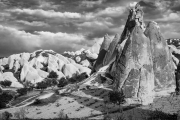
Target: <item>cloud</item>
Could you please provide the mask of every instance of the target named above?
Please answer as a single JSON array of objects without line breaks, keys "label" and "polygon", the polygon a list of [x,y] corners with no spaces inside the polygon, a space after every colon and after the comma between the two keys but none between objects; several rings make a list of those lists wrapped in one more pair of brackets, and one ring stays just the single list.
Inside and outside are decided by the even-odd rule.
[{"label": "cloud", "polygon": [[80,5],[80,6],[84,6],[88,8],[93,8],[95,6],[100,5],[106,0],[104,0],[90,1],[86,0],[87,1],[82,1]]},{"label": "cloud", "polygon": [[172,12],[166,15],[163,15],[163,18],[160,18],[156,20],[158,21],[170,21],[168,22],[173,21],[180,21],[180,12],[174,13]]},{"label": "cloud", "polygon": [[99,30],[111,27],[112,25],[113,27],[113,23],[112,23],[108,21],[102,20],[104,21],[93,20],[95,21],[82,22],[84,23],[77,24],[77,26],[82,28],[86,28],[90,30],[94,30],[95,28],[95,30],[99,29]]},{"label": "cloud", "polygon": [[87,47],[86,41],[84,36],[83,35],[73,34],[64,33],[58,32],[59,33],[54,33],[43,31],[35,31],[35,34],[28,33],[24,31],[17,30],[17,29],[0,25],[0,34],[1,38],[0,45],[0,56],[5,56],[16,53],[23,52],[33,52],[34,50],[41,49],[52,49],[60,53],[68,49],[66,48],[73,50],[77,50],[81,47]]},{"label": "cloud", "polygon": [[77,13],[65,12],[64,13],[60,12],[56,12],[53,10],[47,10],[47,11],[40,9],[33,9],[35,10],[31,9],[20,9],[16,8],[18,9],[12,9],[6,10],[13,13],[22,14],[26,14],[31,15],[44,17],[49,18],[80,18],[82,17],[81,14]]},{"label": "cloud", "polygon": [[107,7],[106,9],[102,10],[101,10],[96,14],[94,15],[99,16],[108,16],[115,17],[120,16],[126,11],[126,7],[118,6],[120,7]]},{"label": "cloud", "polygon": [[37,31],[39,32],[35,32],[40,38],[41,39],[51,41],[51,42],[59,40],[60,42],[64,41],[62,42],[73,42],[77,43],[82,41],[85,40],[84,36],[82,35],[72,34],[57,32],[59,33],[54,33],[43,31]]},{"label": "cloud", "polygon": [[36,21],[30,22],[22,20],[19,20],[15,22],[21,23],[25,25],[32,26],[49,26],[47,23],[39,21]]},{"label": "cloud", "polygon": [[5,56],[7,55],[16,53],[26,51],[31,51],[35,49],[33,48],[40,47],[39,45],[39,41],[36,35],[33,35],[29,33],[27,33],[24,31],[20,31],[14,28],[7,27],[0,25],[0,34],[1,38],[0,43],[0,54],[1,56]]}]

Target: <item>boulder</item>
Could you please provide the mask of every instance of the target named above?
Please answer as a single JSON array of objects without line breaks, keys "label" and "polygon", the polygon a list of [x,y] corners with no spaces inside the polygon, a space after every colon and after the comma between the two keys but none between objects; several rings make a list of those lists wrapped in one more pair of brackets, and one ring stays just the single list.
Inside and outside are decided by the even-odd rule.
[{"label": "boulder", "polygon": [[3,72],[3,79],[6,80],[11,81],[12,82],[11,87],[22,88],[23,88],[23,85],[20,83],[18,81],[14,76],[13,73],[9,72],[5,72],[4,74]]},{"label": "boulder", "polygon": [[80,63],[81,61],[81,57],[80,56],[76,56],[75,59],[76,63]]},{"label": "boulder", "polygon": [[84,60],[80,62],[81,65],[85,67],[91,67],[91,65],[89,61],[88,60]]},{"label": "boulder", "polygon": [[79,72],[78,68],[77,68],[72,64],[65,64],[62,69],[62,73],[67,77],[70,78],[75,76],[79,74]]},{"label": "boulder", "polygon": [[151,44],[151,48],[153,63],[153,67],[155,78],[155,86],[157,90],[162,89],[173,88],[173,85],[175,88],[175,69],[173,63],[172,57],[165,39],[163,37],[161,33],[160,32],[159,26],[154,22],[150,22],[147,26],[147,28],[145,32],[145,34],[150,40]]}]

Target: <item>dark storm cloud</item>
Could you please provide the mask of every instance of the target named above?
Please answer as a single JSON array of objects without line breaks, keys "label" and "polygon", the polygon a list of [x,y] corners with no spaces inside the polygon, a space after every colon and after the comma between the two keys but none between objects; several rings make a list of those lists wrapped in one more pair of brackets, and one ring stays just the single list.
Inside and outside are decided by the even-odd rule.
[{"label": "dark storm cloud", "polygon": [[[109,34],[112,38],[117,33],[121,34],[127,19],[128,15],[128,7],[131,2],[139,2],[139,0],[2,0],[0,3],[0,36],[3,36],[0,42],[0,56],[5,55],[9,55],[14,52],[16,53],[25,51],[32,52],[38,49],[52,49],[58,52],[78,50],[80,48],[86,48],[90,46],[97,40],[102,40],[105,34]],[[165,35],[165,38],[172,37],[179,37],[180,27],[178,27],[180,22],[179,1],[177,0],[144,0],[140,2],[140,3],[143,8],[144,14],[144,18],[146,23],[151,20],[158,22],[161,28],[162,33]]]}]

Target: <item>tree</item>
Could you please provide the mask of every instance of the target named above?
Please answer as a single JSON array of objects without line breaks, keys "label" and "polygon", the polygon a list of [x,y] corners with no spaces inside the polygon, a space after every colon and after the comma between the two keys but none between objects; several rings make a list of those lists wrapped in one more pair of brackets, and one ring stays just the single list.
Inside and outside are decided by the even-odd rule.
[{"label": "tree", "polygon": [[58,76],[56,72],[52,71],[49,73],[48,79],[49,78],[58,78]]},{"label": "tree", "polygon": [[57,80],[54,78],[47,78],[43,81],[49,86],[47,87],[52,87],[52,88],[58,84]]},{"label": "tree", "polygon": [[25,95],[26,95],[29,90],[28,88],[19,88],[21,89],[17,89],[17,94],[18,92],[20,96]]},{"label": "tree", "polygon": [[5,81],[1,81],[0,84],[3,86],[7,87],[11,86],[12,82],[8,80],[3,80]]},{"label": "tree", "polygon": [[68,83],[67,79],[65,79],[64,77],[62,78],[58,81],[58,87],[63,87],[67,85]]},{"label": "tree", "polygon": [[49,86],[48,85],[46,82],[42,81],[43,82],[38,82],[36,88],[39,89],[45,89]]},{"label": "tree", "polygon": [[0,94],[0,108],[5,108],[9,102],[13,99],[13,95],[9,94],[10,93],[2,92],[4,93]]},{"label": "tree", "polygon": [[[115,104],[118,104],[119,106],[119,110],[120,108],[120,103],[121,105],[124,101],[125,103],[125,96],[122,90],[120,91],[112,91],[109,93],[109,97],[110,101],[111,102]],[[120,111],[121,113],[121,110]]]},{"label": "tree", "polygon": [[58,83],[56,79],[52,79],[51,82],[51,87],[53,87],[57,85]]}]

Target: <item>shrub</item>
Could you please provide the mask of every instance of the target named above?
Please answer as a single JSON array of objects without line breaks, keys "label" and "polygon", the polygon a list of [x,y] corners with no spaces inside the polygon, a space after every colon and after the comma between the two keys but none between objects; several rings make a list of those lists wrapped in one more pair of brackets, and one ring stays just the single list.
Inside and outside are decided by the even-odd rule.
[{"label": "shrub", "polygon": [[13,99],[13,95],[9,94],[10,93],[2,92],[4,93],[0,94],[0,108],[5,108],[9,102]]},{"label": "shrub", "polygon": [[49,73],[48,79],[49,78],[58,78],[58,76],[56,72],[52,71]]},{"label": "shrub", "polygon": [[34,103],[32,104],[37,105],[38,105],[42,103],[43,102],[39,99],[35,99]]},{"label": "shrub", "polygon": [[81,75],[77,75],[76,79],[80,82],[85,79],[89,77],[88,76],[86,72],[83,73],[79,74]]},{"label": "shrub", "polygon": [[12,116],[12,114],[6,111],[4,112],[0,115],[0,120],[10,120],[10,119]]},{"label": "shrub", "polygon": [[71,83],[75,83],[79,80],[76,79],[76,77],[71,77],[73,78],[69,78],[68,81]]},{"label": "shrub", "polygon": [[54,93],[57,95],[59,95],[59,91],[58,90],[54,90]]},{"label": "shrub", "polygon": [[49,86],[47,87],[53,87],[58,84],[58,81],[54,78],[47,78],[43,81]]},{"label": "shrub", "polygon": [[3,86],[7,87],[11,86],[12,82],[8,80],[3,80],[5,81],[0,81],[0,84]]},{"label": "shrub", "polygon": [[120,104],[124,102],[125,101],[125,97],[123,92],[121,91],[113,91],[109,93],[109,97],[110,101],[111,102],[115,104]]},{"label": "shrub", "polygon": [[19,88],[21,89],[17,89],[17,92],[20,96],[25,95],[26,95],[29,90],[28,88]]},{"label": "shrub", "polygon": [[20,108],[20,110],[15,112],[14,114],[14,118],[15,116],[18,120],[22,119],[22,120],[26,118],[26,112],[25,108]]},{"label": "shrub", "polygon": [[41,55],[44,57],[49,57],[48,53],[42,53]]},{"label": "shrub", "polygon": [[49,86],[48,85],[46,82],[42,81],[43,82],[38,82],[36,86],[37,89],[45,89]]},{"label": "shrub", "polygon": [[58,81],[58,87],[63,87],[67,85],[68,83],[68,82],[64,77],[62,78]]},{"label": "shrub", "polygon": [[173,114],[173,115],[166,113],[163,112],[158,110],[156,110],[154,111],[150,113],[149,112],[149,116],[148,120],[177,120],[177,114]]},{"label": "shrub", "polygon": [[119,109],[121,113],[122,111],[120,107],[120,103],[121,105],[124,101],[125,103],[125,96],[122,90],[120,91],[113,91],[109,93],[109,97],[110,101],[111,102],[115,104],[118,104],[119,105]]}]

